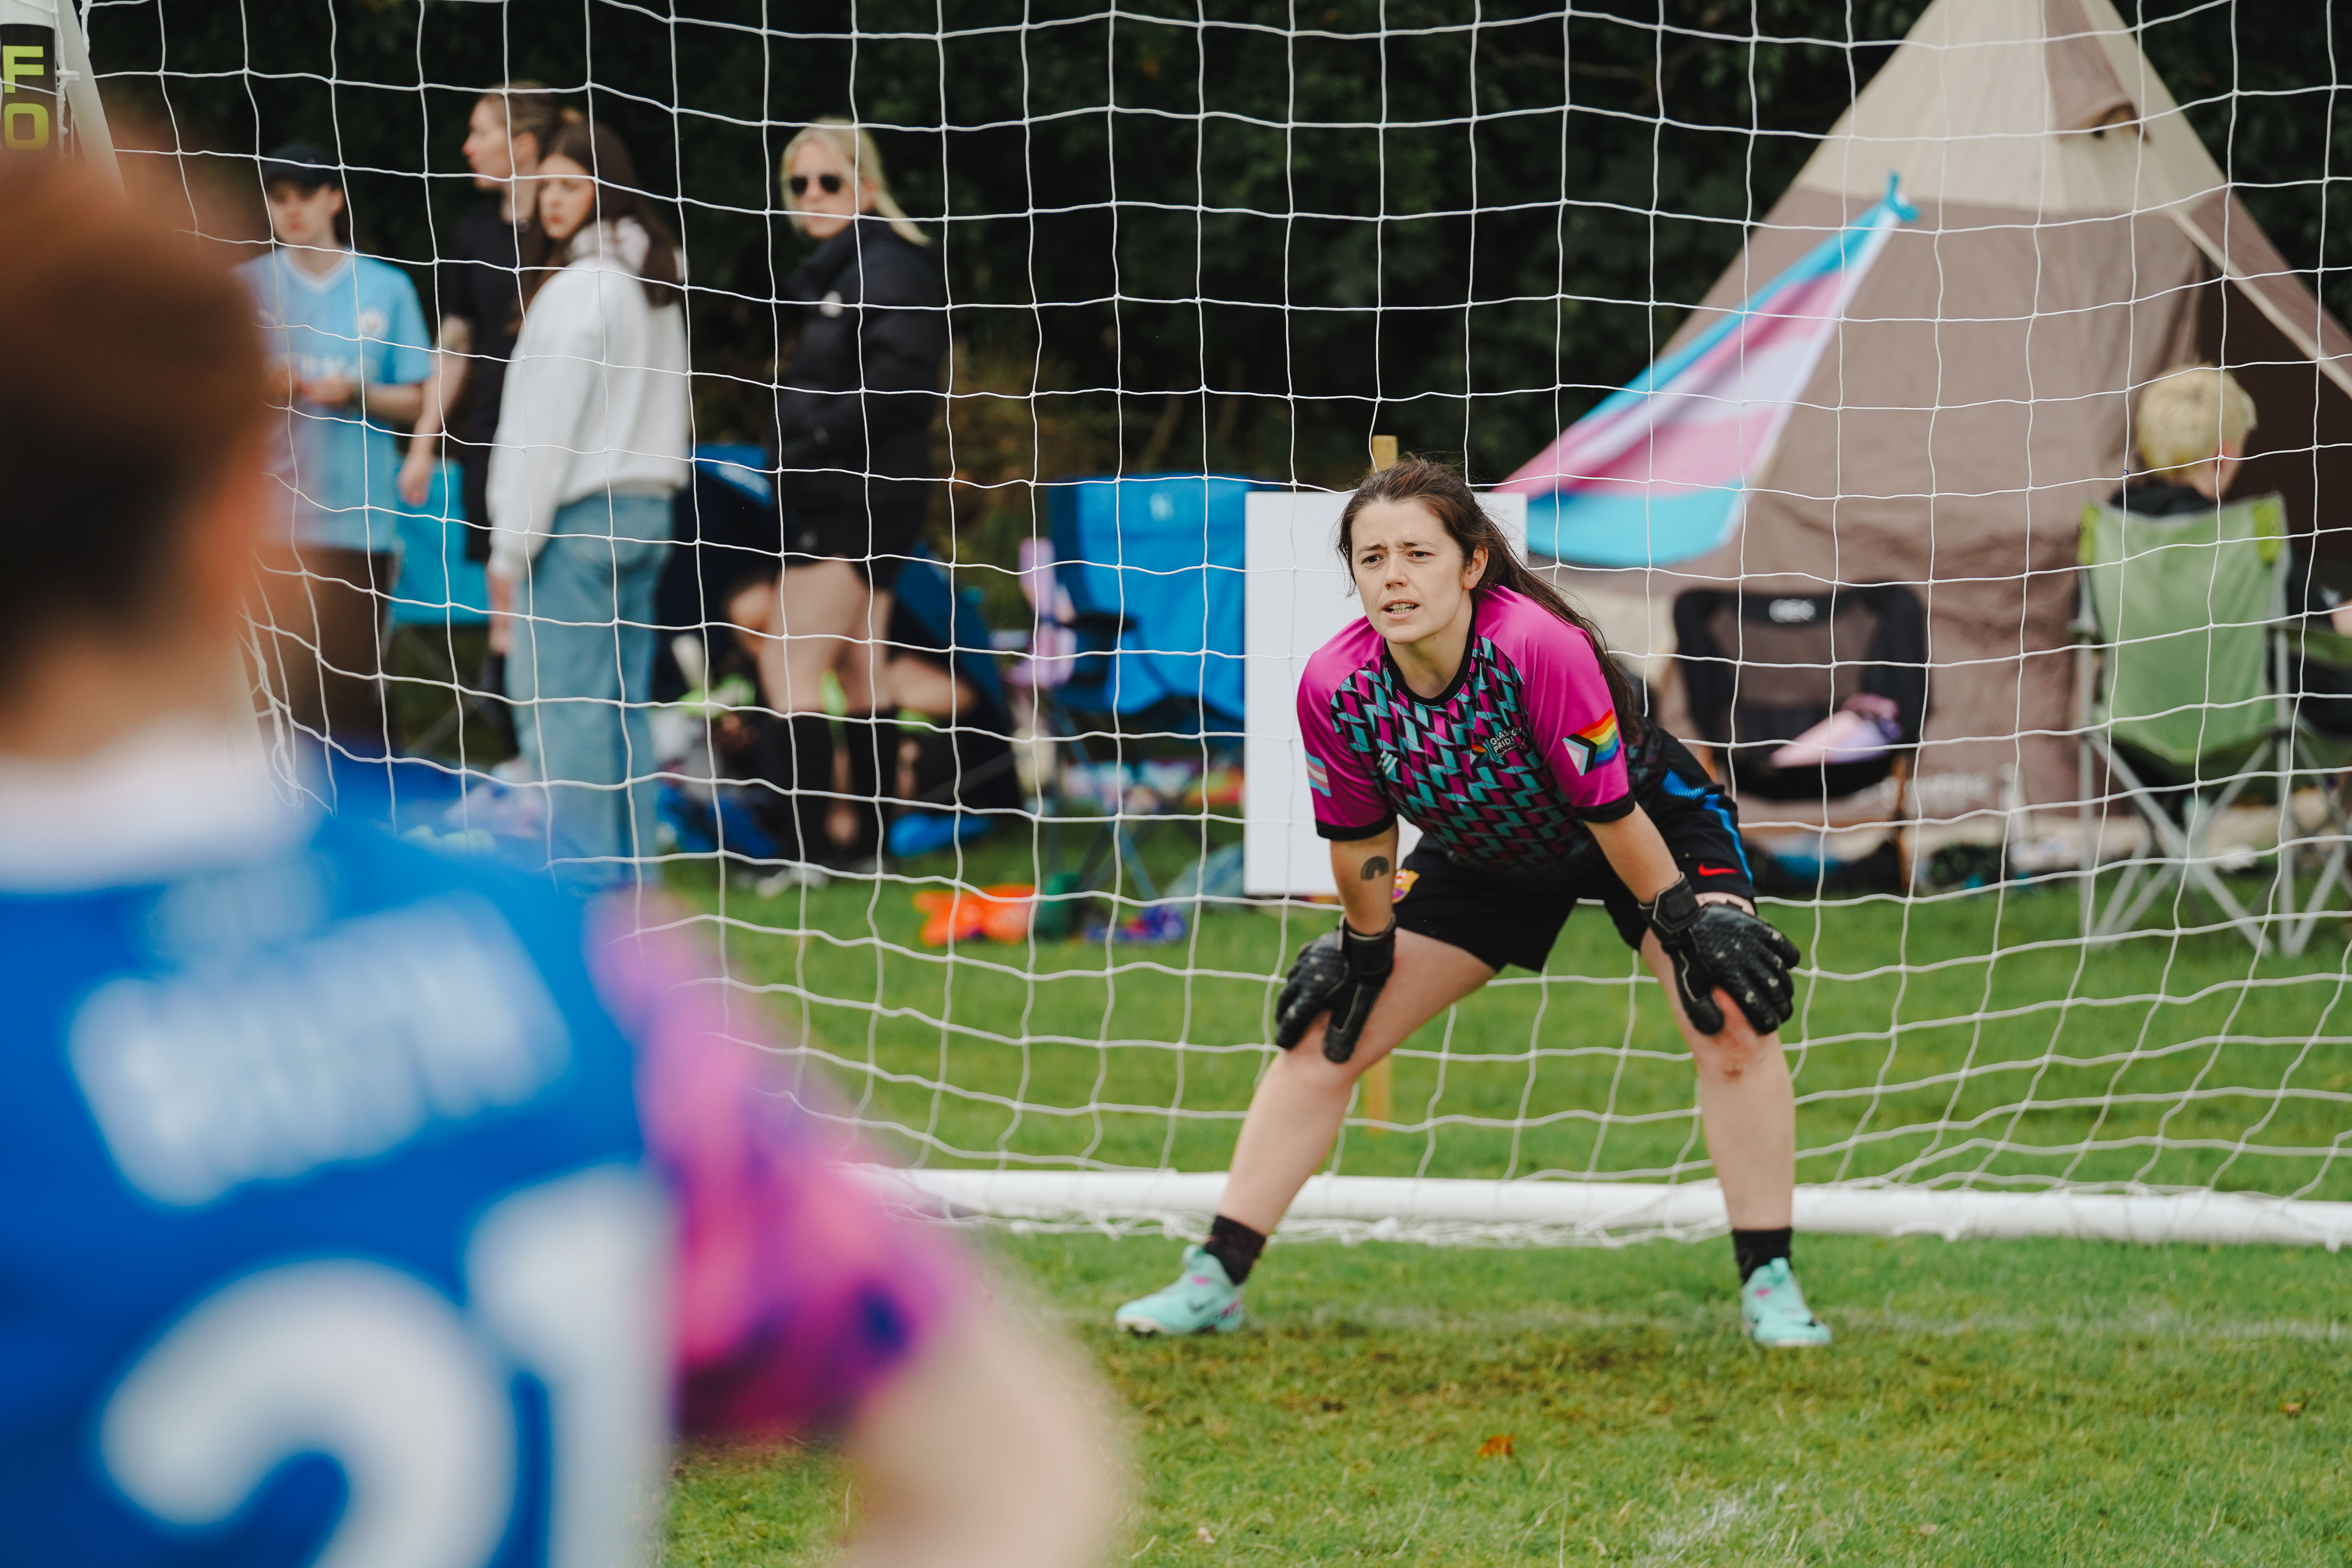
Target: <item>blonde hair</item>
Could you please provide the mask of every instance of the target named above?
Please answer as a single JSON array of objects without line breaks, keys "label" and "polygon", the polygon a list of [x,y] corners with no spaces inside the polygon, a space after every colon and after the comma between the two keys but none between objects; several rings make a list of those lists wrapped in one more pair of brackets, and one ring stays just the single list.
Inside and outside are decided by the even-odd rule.
[{"label": "blonde hair", "polygon": [[874,210],[887,220],[894,233],[913,245],[929,246],[930,239],[917,227],[890,194],[882,156],[869,132],[845,120],[826,116],[804,127],[786,146],[780,163],[781,198],[794,227],[805,233],[805,224],[790,189],[793,162],[801,146],[813,142],[824,145],[857,183],[870,182],[875,189]]},{"label": "blonde hair", "polygon": [[2228,448],[2240,447],[2256,425],[2256,405],[2240,384],[2228,373],[2207,363],[2174,366],[2144,388],[2136,411],[2138,450],[2147,468],[2158,477],[2169,477],[2220,456]]}]

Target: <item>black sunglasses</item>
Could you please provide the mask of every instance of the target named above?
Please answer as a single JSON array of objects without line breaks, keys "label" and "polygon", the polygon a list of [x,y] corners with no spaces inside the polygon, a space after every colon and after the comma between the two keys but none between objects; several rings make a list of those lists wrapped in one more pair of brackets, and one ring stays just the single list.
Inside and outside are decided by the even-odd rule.
[{"label": "black sunglasses", "polygon": [[[840,174],[828,173],[815,176],[815,182],[826,195],[838,195],[844,188],[845,182]],[[789,177],[787,184],[792,195],[795,197],[805,196],[811,183],[810,176],[794,174]]]}]

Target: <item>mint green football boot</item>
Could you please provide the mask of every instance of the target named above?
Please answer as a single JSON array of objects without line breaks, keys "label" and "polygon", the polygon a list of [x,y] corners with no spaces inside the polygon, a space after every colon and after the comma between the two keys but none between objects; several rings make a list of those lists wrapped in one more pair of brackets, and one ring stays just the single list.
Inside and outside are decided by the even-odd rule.
[{"label": "mint green football boot", "polygon": [[1741,1313],[1748,1336],[1758,1346],[1769,1349],[1824,1346],[1832,1342],[1832,1331],[1811,1313],[1787,1259],[1779,1258],[1755,1269],[1740,1291]]},{"label": "mint green football boot", "polygon": [[1243,1325],[1240,1289],[1232,1284],[1221,1261],[1196,1245],[1184,1253],[1182,1276],[1169,1287],[1118,1308],[1115,1320],[1118,1328],[1140,1336],[1234,1333]]}]

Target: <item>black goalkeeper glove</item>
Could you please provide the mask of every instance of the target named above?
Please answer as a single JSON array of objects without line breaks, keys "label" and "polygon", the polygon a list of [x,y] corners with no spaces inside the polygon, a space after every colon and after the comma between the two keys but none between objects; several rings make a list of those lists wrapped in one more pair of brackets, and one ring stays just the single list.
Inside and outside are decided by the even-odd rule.
[{"label": "black goalkeeper glove", "polygon": [[1395,924],[1376,936],[1363,936],[1343,922],[1339,928],[1307,943],[1293,965],[1277,1002],[1276,1041],[1279,1047],[1288,1051],[1301,1040],[1316,1017],[1328,1010],[1330,1016],[1322,1047],[1327,1059],[1342,1064],[1351,1058],[1363,1026],[1394,964]]},{"label": "black goalkeeper glove", "polygon": [[1727,992],[1759,1035],[1777,1030],[1793,1012],[1793,988],[1790,971],[1801,961],[1800,951],[1783,933],[1738,906],[1719,902],[1700,905],[1685,877],[1661,892],[1653,903],[1639,905],[1672,963],[1686,1014],[1702,1034],[1720,1034],[1726,1024],[1714,994],[1717,986]]}]

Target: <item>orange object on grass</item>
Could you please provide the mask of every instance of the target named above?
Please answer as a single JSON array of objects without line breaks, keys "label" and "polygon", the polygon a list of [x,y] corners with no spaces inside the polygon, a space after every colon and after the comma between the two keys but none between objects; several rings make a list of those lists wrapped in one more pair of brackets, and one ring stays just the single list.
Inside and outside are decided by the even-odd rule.
[{"label": "orange object on grass", "polygon": [[929,916],[919,938],[924,945],[940,946],[982,938],[1002,942],[1018,942],[1025,938],[1034,904],[1034,884],[1003,884],[978,890],[918,891],[911,896],[914,906]]}]

